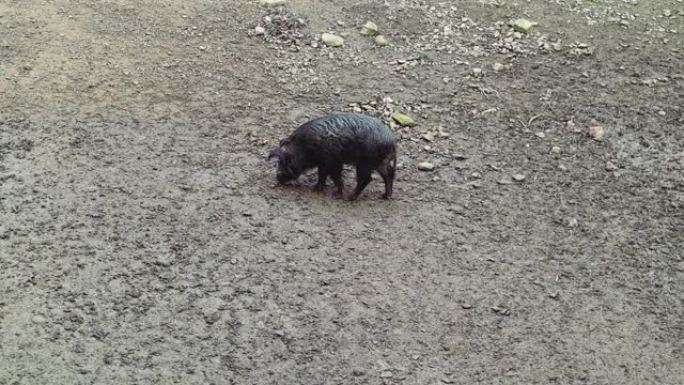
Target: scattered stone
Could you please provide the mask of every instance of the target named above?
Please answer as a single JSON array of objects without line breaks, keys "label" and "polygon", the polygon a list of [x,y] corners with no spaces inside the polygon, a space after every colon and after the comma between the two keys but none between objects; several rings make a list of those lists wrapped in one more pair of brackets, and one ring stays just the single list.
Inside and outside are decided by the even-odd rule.
[{"label": "scattered stone", "polygon": [[507,308],[497,307],[499,306],[495,306],[491,308],[494,312],[500,315],[508,316],[511,314],[511,310]]},{"label": "scattered stone", "polygon": [[605,169],[608,171],[614,171],[618,169],[618,166],[613,163],[609,161],[606,164]]},{"label": "scattered stone", "polygon": [[156,264],[161,266],[166,267],[170,266],[172,263],[171,259],[168,255],[162,254],[164,255],[159,255],[156,260]]},{"label": "scattered stone", "polygon": [[672,11],[669,9],[664,9],[663,12],[663,16],[667,17],[671,17],[672,15]]},{"label": "scattered stone", "polygon": [[383,47],[388,45],[389,44],[385,37],[382,35],[377,35],[374,40],[376,44],[377,45]]},{"label": "scattered stone", "polygon": [[286,1],[284,0],[257,0],[257,4],[258,4],[264,7],[274,7],[284,5]]},{"label": "scattered stone", "polygon": [[468,303],[464,303],[460,306],[464,309],[471,309],[472,307],[472,305]]},{"label": "scattered stone", "polygon": [[664,110],[660,110],[659,112],[658,110],[658,115],[662,116],[666,116],[666,112]]},{"label": "scattered stone", "polygon": [[513,175],[512,176],[513,180],[517,182],[521,182],[525,180],[526,178],[527,177],[523,174],[515,174]]},{"label": "scattered stone", "polygon": [[496,62],[498,63],[494,63],[492,67],[495,72],[499,72],[503,70],[504,69],[504,65],[500,63]]},{"label": "scattered stone", "polygon": [[472,74],[477,77],[481,76],[482,74],[482,69],[480,68],[473,68],[472,70]]},{"label": "scattered stone", "polygon": [[377,35],[378,33],[378,26],[374,23],[370,21],[367,21],[362,28],[361,33],[362,35],[373,36]]},{"label": "scattered stone", "polygon": [[423,171],[433,171],[435,167],[433,163],[427,162],[419,162],[417,166],[418,170]]},{"label": "scattered stone", "polygon": [[395,112],[392,116],[393,120],[395,121],[402,126],[406,127],[410,127],[415,125],[415,121],[410,117],[409,116],[399,112]]},{"label": "scattered stone", "polygon": [[206,49],[206,47],[204,46],[199,46],[199,48],[201,51],[205,51]]},{"label": "scattered stone", "polygon": [[343,46],[345,40],[341,37],[333,34],[328,33],[324,33],[321,35],[321,39],[327,46],[334,47],[338,47]]},{"label": "scattered stone", "polygon": [[578,220],[575,218],[569,218],[567,222],[568,226],[569,227],[573,228],[578,226]]},{"label": "scattered stone", "polygon": [[553,146],[551,149],[551,153],[556,154],[560,154],[561,150],[562,149],[558,146]]},{"label": "scattered stone", "polygon": [[503,177],[497,181],[498,184],[503,185],[509,185],[513,183],[511,179],[507,177]]},{"label": "scattered stone", "polygon": [[265,28],[261,26],[257,26],[256,28],[255,26],[254,33],[255,35],[260,36],[265,35]]},{"label": "scattered stone", "polygon": [[385,371],[383,371],[380,375],[381,378],[389,378],[393,377],[393,373],[391,371],[387,370]]},{"label": "scattered stone", "polygon": [[536,135],[535,136],[539,137],[537,138],[542,138],[542,139],[546,137],[544,136],[546,136],[544,132],[538,132],[534,134]]},{"label": "scattered stone", "polygon": [[533,22],[526,19],[517,19],[510,22],[509,25],[516,31],[522,33],[529,33],[534,26],[539,25],[535,22]]},{"label": "scattered stone", "polygon": [[205,322],[209,324],[213,324],[217,322],[221,317],[221,313],[218,310],[214,309],[208,309],[204,311],[204,318]]},{"label": "scattered stone", "polygon": [[594,126],[589,127],[589,134],[592,138],[593,139],[597,141],[602,141],[604,138],[605,133],[603,127],[601,126],[596,125]]}]

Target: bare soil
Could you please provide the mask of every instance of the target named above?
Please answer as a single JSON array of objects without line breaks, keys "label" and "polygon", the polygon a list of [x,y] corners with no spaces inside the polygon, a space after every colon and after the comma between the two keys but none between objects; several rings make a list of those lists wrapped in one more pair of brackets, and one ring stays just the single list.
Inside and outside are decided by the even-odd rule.
[{"label": "bare soil", "polygon": [[[684,4],[679,0],[645,1],[330,1],[288,0],[282,8],[263,8],[250,1],[4,0],[0,6],[0,384],[684,384]],[[393,201],[381,200],[382,184],[377,177],[357,202],[334,199],[332,190],[316,194],[311,174],[289,188],[275,188],[274,166],[264,158],[277,141],[309,118],[340,110],[359,110],[386,118],[396,110],[412,116],[418,125],[407,129],[392,125],[401,138],[398,176]],[[382,48],[358,32],[367,19],[375,22],[391,45]],[[514,34],[507,22],[520,17],[539,23],[529,34]],[[344,35],[345,46],[333,49],[315,40],[323,31]],[[595,141],[587,132],[598,125],[605,137]],[[433,162],[433,172],[418,171],[418,162]],[[346,172],[347,192],[353,186],[352,170]],[[255,26],[264,26],[265,36],[255,34]]]}]

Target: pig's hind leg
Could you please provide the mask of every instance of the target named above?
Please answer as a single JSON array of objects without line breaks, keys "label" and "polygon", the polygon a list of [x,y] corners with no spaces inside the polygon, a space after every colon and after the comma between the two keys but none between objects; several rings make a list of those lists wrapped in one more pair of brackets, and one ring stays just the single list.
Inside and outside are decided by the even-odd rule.
[{"label": "pig's hind leg", "polygon": [[372,168],[371,168],[363,164],[359,164],[361,165],[357,165],[356,173],[357,179],[357,184],[354,191],[349,199],[352,200],[356,200],[361,193],[371,181]]},{"label": "pig's hind leg", "polygon": [[341,164],[340,164],[335,166],[331,169],[330,175],[336,187],[336,195],[342,198],[344,186],[342,178],[343,165]]},{"label": "pig's hind leg", "polygon": [[315,191],[323,191],[325,187],[326,181],[329,174],[329,172],[328,168],[323,165],[319,165],[318,170],[318,179],[317,183],[314,188]]},{"label": "pig's hind leg", "polygon": [[387,157],[380,165],[377,170],[381,176],[384,182],[385,188],[385,192],[382,197],[385,199],[390,199],[392,195],[393,191],[393,184],[395,177],[396,160],[392,157]]}]

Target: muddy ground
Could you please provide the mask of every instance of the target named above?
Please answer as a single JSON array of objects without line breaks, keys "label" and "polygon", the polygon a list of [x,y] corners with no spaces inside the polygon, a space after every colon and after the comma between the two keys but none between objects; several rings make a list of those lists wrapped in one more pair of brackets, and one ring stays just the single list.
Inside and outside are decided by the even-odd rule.
[{"label": "muddy ground", "polygon": [[[263,8],[250,1],[8,1],[0,7],[0,384],[683,384],[684,380],[684,7],[681,1],[355,1],[288,0],[283,8]],[[296,187],[274,188],[274,167],[264,159],[272,145],[307,118],[338,110],[358,110],[385,118],[396,110],[414,117],[417,127],[393,127],[402,139],[394,201],[381,201],[382,184],[378,177],[354,204],[312,191],[313,175],[303,176]],[[390,45],[382,48],[358,32],[367,19],[375,22]],[[539,23],[529,34],[513,34],[507,22],[522,17]],[[324,31],[343,35],[345,46],[333,49],[314,40]],[[605,135],[597,141],[587,131],[599,125]],[[433,162],[433,172],[417,171],[418,162]],[[353,183],[351,170],[346,176],[348,192]]]}]

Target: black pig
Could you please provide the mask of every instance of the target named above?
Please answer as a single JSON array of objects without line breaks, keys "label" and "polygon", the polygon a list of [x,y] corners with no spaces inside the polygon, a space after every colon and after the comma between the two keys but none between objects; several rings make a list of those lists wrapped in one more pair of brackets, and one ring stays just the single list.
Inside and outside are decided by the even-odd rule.
[{"label": "black pig", "polygon": [[308,121],[299,127],[287,138],[281,141],[279,146],[271,151],[267,159],[277,158],[278,162],[277,177],[278,183],[283,184],[296,178],[309,169],[318,167],[318,181],[315,187],[315,191],[322,191],[329,175],[337,188],[337,194],[341,196],[343,191],[342,173],[344,164],[355,165],[357,185],[349,200],[355,200],[369,183],[373,171],[377,170],[383,179],[385,187],[383,198],[388,200],[392,196],[396,165],[396,142],[393,132],[379,119],[369,116],[351,113],[334,113]]}]

